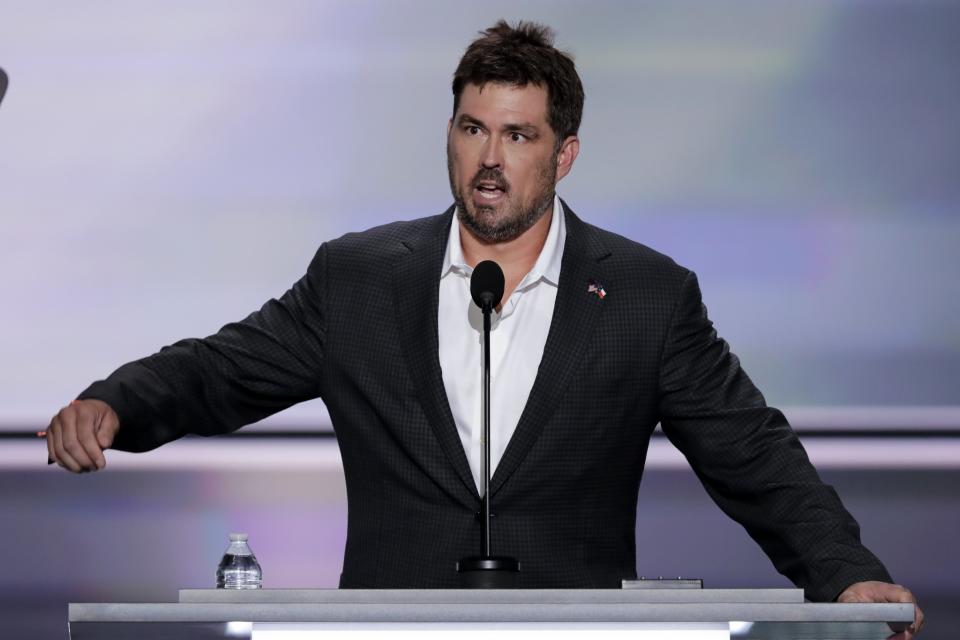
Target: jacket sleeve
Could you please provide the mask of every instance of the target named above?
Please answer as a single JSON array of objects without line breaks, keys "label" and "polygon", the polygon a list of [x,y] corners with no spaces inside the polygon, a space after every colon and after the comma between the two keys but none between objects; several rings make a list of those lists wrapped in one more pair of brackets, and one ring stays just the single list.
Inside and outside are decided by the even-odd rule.
[{"label": "jacket sleeve", "polygon": [[317,252],[304,276],[279,299],[273,299],[242,321],[228,324],[215,334],[202,339],[187,339],[163,348],[156,354],[123,365],[104,380],[95,382],[79,395],[80,399],[95,398],[107,402],[118,414],[121,426],[112,448],[128,451],[146,451],[190,433],[206,436],[230,432],[295,404],[318,396],[324,351],[327,250],[324,244]]},{"label": "jacket sleeve", "polygon": [[766,406],[764,398],[745,373],[725,341],[718,337],[703,305],[696,275],[689,271],[682,285],[660,359],[660,423],[666,436],[684,455],[714,501],[724,512],[742,525],[770,558],[778,571],[804,590],[809,600],[832,601],[852,583],[868,580],[893,582],[881,562],[861,544],[858,524],[842,504],[834,489],[820,479],[795,433],[781,412]]}]

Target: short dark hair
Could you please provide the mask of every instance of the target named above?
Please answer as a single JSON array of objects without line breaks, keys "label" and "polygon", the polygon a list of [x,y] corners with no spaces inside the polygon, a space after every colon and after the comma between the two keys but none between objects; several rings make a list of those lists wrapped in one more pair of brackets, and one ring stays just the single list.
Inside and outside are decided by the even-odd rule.
[{"label": "short dark hair", "polygon": [[522,20],[513,28],[502,18],[492,27],[480,32],[481,36],[470,44],[460,61],[453,78],[452,87],[454,98],[453,113],[455,118],[463,89],[469,84],[484,85],[491,82],[522,87],[531,84],[546,88],[548,96],[548,122],[558,138],[557,145],[569,136],[577,134],[582,116],[584,92],[571,55],[553,47],[554,31],[547,26]]}]

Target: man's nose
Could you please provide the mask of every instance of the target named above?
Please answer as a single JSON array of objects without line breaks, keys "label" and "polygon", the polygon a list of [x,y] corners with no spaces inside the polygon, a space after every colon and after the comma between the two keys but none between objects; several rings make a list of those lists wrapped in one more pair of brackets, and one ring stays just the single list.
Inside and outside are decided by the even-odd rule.
[{"label": "man's nose", "polygon": [[502,153],[502,147],[498,136],[490,136],[485,143],[481,157],[481,163],[484,168],[494,168],[501,167],[503,162]]}]

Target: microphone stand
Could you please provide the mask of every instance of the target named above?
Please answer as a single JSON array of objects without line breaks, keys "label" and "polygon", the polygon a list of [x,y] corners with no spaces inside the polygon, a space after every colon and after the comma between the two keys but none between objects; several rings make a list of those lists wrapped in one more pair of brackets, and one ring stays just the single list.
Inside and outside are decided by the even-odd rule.
[{"label": "microphone stand", "polygon": [[461,586],[465,588],[517,588],[520,566],[516,559],[503,556],[493,556],[491,551],[490,470],[490,344],[491,316],[494,306],[492,293],[485,292],[480,296],[482,301],[481,308],[483,316],[483,340],[482,361],[483,365],[482,408],[483,467],[482,488],[483,492],[482,505],[481,555],[464,558],[457,563],[456,567],[461,579]]},{"label": "microphone stand", "polygon": [[485,298],[482,310],[483,318],[483,343],[482,356],[483,372],[482,395],[482,437],[484,446],[482,451],[483,467],[482,529],[481,540],[484,557],[491,557],[490,532],[491,513],[490,508],[490,442],[491,438],[490,415],[490,342],[492,302]]}]

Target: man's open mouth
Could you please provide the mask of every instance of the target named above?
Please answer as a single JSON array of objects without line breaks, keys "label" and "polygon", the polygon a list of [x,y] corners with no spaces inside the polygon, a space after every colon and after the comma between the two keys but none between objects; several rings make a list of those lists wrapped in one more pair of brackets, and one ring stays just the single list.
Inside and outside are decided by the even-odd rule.
[{"label": "man's open mouth", "polygon": [[505,189],[496,183],[490,182],[482,182],[474,188],[477,197],[486,200],[494,200],[500,198],[505,193]]}]

